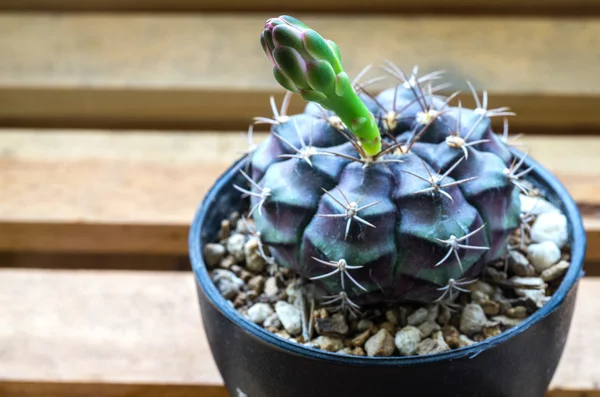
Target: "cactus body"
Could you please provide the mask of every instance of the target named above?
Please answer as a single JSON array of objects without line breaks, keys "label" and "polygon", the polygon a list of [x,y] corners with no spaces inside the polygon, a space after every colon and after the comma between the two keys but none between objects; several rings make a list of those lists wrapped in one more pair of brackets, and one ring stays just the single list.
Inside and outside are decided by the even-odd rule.
[{"label": "cactus body", "polygon": [[[308,30],[300,21],[280,19],[268,21],[262,40],[265,50],[275,65],[275,76],[285,88],[295,91],[315,90],[318,81],[325,94],[302,96],[327,108],[326,114],[312,103],[308,105],[305,112],[273,125],[271,135],[250,154],[251,178],[255,184],[249,186],[256,228],[276,263],[318,283],[333,296],[342,293],[356,303],[405,300],[432,301],[443,295],[444,289],[456,280],[477,276],[485,263],[497,260],[506,253],[508,237],[519,225],[519,190],[514,182],[519,176],[514,169],[513,158],[505,143],[494,133],[486,110],[448,106],[439,96],[424,93],[418,82],[406,81],[381,93],[375,98],[354,95],[349,101],[351,110],[342,118],[344,97],[328,91],[333,83],[314,76],[306,80],[307,64],[323,59],[333,65],[323,67],[330,78],[329,67],[338,75],[343,72],[338,48],[329,41],[318,41],[317,52],[304,49],[305,36],[292,29]],[[363,132],[350,122],[365,111],[374,119],[383,152],[371,153],[365,149]],[[276,54],[283,47],[296,48],[288,58]],[[331,122],[336,113],[345,124]]]}]

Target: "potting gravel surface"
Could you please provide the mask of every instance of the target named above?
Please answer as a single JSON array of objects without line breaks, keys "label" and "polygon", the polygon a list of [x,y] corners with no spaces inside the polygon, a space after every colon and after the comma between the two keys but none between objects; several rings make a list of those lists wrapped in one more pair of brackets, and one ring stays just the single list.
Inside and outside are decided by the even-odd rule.
[{"label": "potting gravel surface", "polygon": [[267,248],[262,245],[251,220],[234,213],[222,222],[218,242],[204,245],[204,258],[212,279],[219,291],[241,315],[272,333],[289,341],[327,351],[359,356],[405,356],[433,354],[474,344],[495,336],[519,324],[545,304],[560,284],[570,264],[567,219],[557,208],[541,197],[521,195],[522,224],[509,239],[509,252],[503,260],[488,265],[478,279],[464,283],[452,293],[453,300],[429,304],[383,304],[362,309],[358,313],[322,304],[322,292],[309,280],[301,278],[287,269],[279,267],[269,259]]}]

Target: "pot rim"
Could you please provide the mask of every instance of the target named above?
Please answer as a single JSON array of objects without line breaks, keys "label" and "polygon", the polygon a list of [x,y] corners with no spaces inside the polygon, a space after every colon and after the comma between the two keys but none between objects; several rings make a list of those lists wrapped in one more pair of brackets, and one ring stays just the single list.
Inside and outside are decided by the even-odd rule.
[{"label": "pot rim", "polygon": [[[563,302],[568,293],[583,275],[583,265],[586,248],[586,236],[581,215],[575,202],[562,183],[548,170],[539,163],[529,157],[525,161],[526,167],[535,166],[530,176],[548,187],[548,191],[554,193],[561,202],[562,206],[561,210],[567,218],[570,228],[571,256],[571,264],[561,284],[547,303],[520,324],[505,331],[498,335],[473,345],[439,353],[422,356],[366,357],[347,355],[324,351],[289,341],[275,335],[240,315],[237,311],[220,293],[212,281],[204,263],[201,246],[201,229],[205,219],[212,206],[218,202],[218,193],[239,171],[245,164],[248,156],[244,156],[233,164],[227,171],[220,176],[199,205],[189,232],[189,253],[196,280],[203,290],[212,305],[218,309],[227,319],[260,341],[274,346],[290,354],[346,365],[379,366],[404,366],[422,364],[466,357],[473,358],[486,350],[490,349],[525,331],[542,319],[555,311]],[[515,155],[522,155],[518,150],[512,149]]]}]

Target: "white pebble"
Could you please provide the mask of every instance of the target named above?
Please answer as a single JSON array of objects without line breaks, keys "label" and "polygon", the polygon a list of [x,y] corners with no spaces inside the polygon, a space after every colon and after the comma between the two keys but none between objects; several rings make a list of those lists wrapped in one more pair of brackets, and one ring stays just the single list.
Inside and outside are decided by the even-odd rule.
[{"label": "white pebble", "polygon": [[413,326],[407,326],[402,329],[396,333],[395,338],[395,344],[397,348],[401,355],[405,356],[409,356],[414,354],[417,346],[421,340],[421,333],[419,329]]},{"label": "white pebble", "polygon": [[533,197],[524,195],[520,195],[521,208],[521,212],[534,215],[538,215],[546,213],[561,213],[554,205],[543,199],[538,197]]},{"label": "white pebble", "polygon": [[417,326],[421,324],[427,320],[428,314],[428,310],[422,307],[413,312],[410,316],[409,314],[407,321],[409,325]]},{"label": "white pebble", "polygon": [[531,237],[533,242],[539,243],[549,241],[553,241],[560,249],[566,245],[568,238],[567,219],[563,214],[557,213],[546,213],[538,216],[531,228]]},{"label": "white pebble", "polygon": [[554,280],[560,277],[566,272],[570,265],[571,264],[567,261],[564,260],[543,271],[540,276],[544,281],[549,282]]},{"label": "white pebble", "polygon": [[546,241],[541,243],[531,244],[527,250],[529,260],[539,274],[544,270],[557,263],[562,255],[559,248],[553,241]]},{"label": "white pebble", "polygon": [[275,310],[283,326],[287,332],[291,335],[297,335],[301,333],[302,329],[302,316],[300,310],[292,305],[284,301],[278,301],[275,306]]},{"label": "white pebble", "polygon": [[250,307],[247,312],[249,320],[257,324],[263,324],[268,317],[274,313],[270,305],[265,303],[257,303]]}]

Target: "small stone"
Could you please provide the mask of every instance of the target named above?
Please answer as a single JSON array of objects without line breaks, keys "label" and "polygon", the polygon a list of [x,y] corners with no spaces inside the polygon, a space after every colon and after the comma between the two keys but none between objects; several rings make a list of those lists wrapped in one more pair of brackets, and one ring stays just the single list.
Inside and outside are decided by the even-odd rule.
[{"label": "small stone", "polygon": [[366,356],[366,354],[365,350],[361,347],[356,347],[352,350],[352,354],[356,356]]},{"label": "small stone", "polygon": [[457,348],[460,346],[460,342],[459,338],[461,334],[460,333],[456,327],[449,325],[447,325],[443,327],[442,332],[444,339],[451,349],[452,348]]},{"label": "small stone", "polygon": [[545,290],[522,289],[516,288],[515,293],[519,296],[524,297],[529,300],[532,305],[537,308],[541,308],[551,297],[545,295]]},{"label": "small stone", "polygon": [[210,243],[205,245],[203,252],[204,254],[204,260],[207,268],[211,269],[219,265],[221,261],[224,257],[226,251],[224,245],[214,243]]},{"label": "small stone", "polygon": [[373,322],[371,320],[363,319],[359,321],[357,325],[357,330],[360,332],[368,330],[375,326]]},{"label": "small stone", "polygon": [[486,339],[499,335],[502,331],[498,325],[489,325],[491,326],[487,326],[482,329],[482,333],[485,338]]},{"label": "small stone", "polygon": [[490,300],[487,301],[480,304],[485,314],[489,316],[498,315],[500,312],[500,306],[498,302]]},{"label": "small stone", "polygon": [[365,331],[358,335],[354,337],[351,341],[351,345],[355,347],[363,347],[369,337],[370,337],[371,333],[369,330],[365,330]]},{"label": "small stone", "polygon": [[257,275],[250,279],[247,284],[250,289],[257,292],[260,295],[263,291],[265,282],[265,278],[261,275]]},{"label": "small stone", "polygon": [[527,317],[527,311],[525,307],[523,306],[518,306],[514,307],[511,307],[511,308],[507,310],[506,315],[511,318],[514,318],[523,319]]},{"label": "small stone", "polygon": [[553,281],[565,274],[570,265],[569,261],[562,260],[557,264],[550,267],[544,270],[540,275],[543,281],[549,282]]},{"label": "small stone", "polygon": [[224,221],[221,221],[221,225],[220,230],[218,236],[219,240],[223,240],[227,239],[230,235],[231,230],[231,226],[230,221],[226,220],[222,220]]},{"label": "small stone", "polygon": [[394,352],[395,348],[394,339],[387,330],[382,329],[367,340],[365,344],[365,349],[368,356],[391,356]]},{"label": "small stone", "polygon": [[559,209],[552,204],[542,198],[529,196],[521,194],[520,197],[521,208],[521,212],[534,215],[538,215],[548,213],[560,213]]},{"label": "small stone", "polygon": [[421,340],[421,333],[419,329],[413,326],[408,325],[396,333],[394,343],[401,355],[406,356],[414,355],[416,351],[417,346]]},{"label": "small stone", "polygon": [[427,308],[428,312],[427,321],[435,322],[439,314],[440,310],[440,306],[439,304],[435,304],[433,305],[429,305]]},{"label": "small stone", "polygon": [[349,347],[346,347],[336,352],[339,354],[346,355],[353,355],[353,349]]},{"label": "small stone", "polygon": [[406,326],[408,323],[408,318],[409,312],[408,308],[403,306],[399,306],[397,310],[398,314],[398,318],[399,322],[398,325],[402,327]]},{"label": "small stone", "polygon": [[302,316],[300,310],[292,305],[284,301],[278,301],[275,306],[275,310],[283,326],[288,333],[292,335],[297,335],[301,333],[302,329]]},{"label": "small stone", "polygon": [[490,284],[480,280],[477,280],[476,282],[464,286],[472,292],[479,291],[489,296],[493,295],[494,289]]},{"label": "small stone", "polygon": [[426,338],[432,335],[434,331],[438,331],[442,328],[435,322],[430,320],[427,320],[427,321],[421,324],[418,328],[420,330],[422,338]]},{"label": "small stone", "polygon": [[270,298],[275,298],[279,293],[279,288],[277,284],[277,279],[274,277],[269,277],[266,281],[265,283],[264,290],[265,295]]},{"label": "small stone", "polygon": [[240,213],[236,211],[235,211],[230,214],[229,219],[230,223],[232,227],[236,228],[239,220],[240,220]]},{"label": "small stone", "polygon": [[465,347],[470,346],[476,343],[476,342],[472,340],[465,335],[460,334],[459,339],[458,347]]},{"label": "small stone", "polygon": [[235,229],[236,232],[241,234],[245,234],[247,235],[252,233],[255,229],[255,224],[254,219],[250,218],[245,218],[245,221],[240,222],[236,222]]},{"label": "small stone", "polygon": [[474,303],[472,303],[465,306],[463,310],[459,327],[461,332],[467,334],[474,334],[480,332],[487,322],[486,316],[481,306]]},{"label": "small stone", "polygon": [[268,317],[274,313],[270,305],[265,303],[256,303],[247,310],[248,318],[253,322],[257,324],[263,324]]},{"label": "small stone", "polygon": [[292,337],[290,335],[287,331],[283,330],[282,330],[278,332],[277,331],[276,335],[285,339],[288,340]]},{"label": "small stone", "polygon": [[522,277],[514,276],[509,279],[511,284],[512,284],[517,288],[522,287],[541,288],[539,289],[545,288],[546,284],[542,278],[538,277]]},{"label": "small stone", "polygon": [[232,235],[227,239],[226,245],[227,251],[239,262],[237,263],[243,262],[245,258],[244,247],[246,241],[246,237],[241,234],[237,233]]},{"label": "small stone", "polygon": [[407,321],[408,325],[417,326],[421,324],[427,320],[428,314],[428,310],[422,307],[413,312],[411,315],[408,316]]},{"label": "small stone", "polygon": [[246,283],[248,283],[254,276],[254,274],[244,269],[239,273],[239,277]]},{"label": "small stone", "polygon": [[531,245],[527,248],[528,258],[535,269],[539,273],[557,263],[561,257],[561,253],[559,247],[554,242],[548,241]]},{"label": "small stone", "polygon": [[243,280],[239,278],[232,272],[228,270],[222,269],[217,269],[212,272],[212,279],[220,293],[227,299],[233,299],[240,291],[244,284]]},{"label": "small stone", "polygon": [[321,318],[316,318],[315,323],[316,332],[321,335],[332,336],[344,336],[348,333],[349,329],[344,315],[340,313],[335,313],[331,317]]},{"label": "small stone", "polygon": [[344,348],[344,344],[341,339],[322,335],[313,340],[319,348],[326,351],[335,352]]},{"label": "small stone", "polygon": [[535,276],[535,268],[532,266],[524,255],[518,251],[509,251],[508,258],[509,265],[512,272],[518,276],[526,277]]},{"label": "small stone", "polygon": [[279,319],[278,314],[274,313],[270,315],[264,320],[263,326],[266,328],[270,328],[279,329],[282,327],[281,321]]},{"label": "small stone", "polygon": [[471,293],[471,297],[472,301],[481,305],[482,305],[486,302],[489,301],[489,296],[481,291],[480,290],[476,290]]},{"label": "small stone", "polygon": [[388,309],[385,313],[385,314],[387,321],[395,325],[398,325],[399,323],[398,315],[396,310]]},{"label": "small stone", "polygon": [[451,349],[445,341],[441,331],[437,331],[432,337],[421,341],[418,345],[416,351],[417,355],[423,355],[440,353]]},{"label": "small stone", "polygon": [[496,316],[492,317],[492,321],[496,322],[506,327],[510,328],[516,326],[521,323],[524,320],[522,319],[511,318],[503,315],[498,315],[500,316]]},{"label": "small stone", "polygon": [[255,273],[259,273],[263,272],[266,266],[266,262],[260,254],[258,239],[252,238],[244,244],[244,252],[246,265],[246,269]]},{"label": "small stone", "polygon": [[239,276],[244,269],[240,266],[236,264],[235,264],[230,267],[230,269],[231,271],[239,277]]},{"label": "small stone", "polygon": [[444,325],[448,324],[450,322],[452,315],[451,311],[445,306],[441,306],[439,313],[439,314],[436,320],[438,324]]},{"label": "small stone", "polygon": [[545,213],[538,216],[531,228],[531,238],[533,242],[540,243],[548,241],[554,242],[560,249],[565,246],[568,240],[567,218],[563,214],[557,213]]},{"label": "small stone", "polygon": [[486,274],[490,277],[492,281],[497,282],[499,282],[506,281],[507,277],[506,273],[503,272],[498,270],[491,267],[487,267],[486,270]]},{"label": "small stone", "polygon": [[230,270],[232,266],[236,265],[236,263],[237,263],[235,259],[232,255],[228,255],[222,260],[219,266],[224,269]]},{"label": "small stone", "polygon": [[387,322],[387,321],[379,325],[380,329],[384,329],[390,333],[390,335],[392,335],[394,334],[396,330],[396,326],[390,322]]}]

